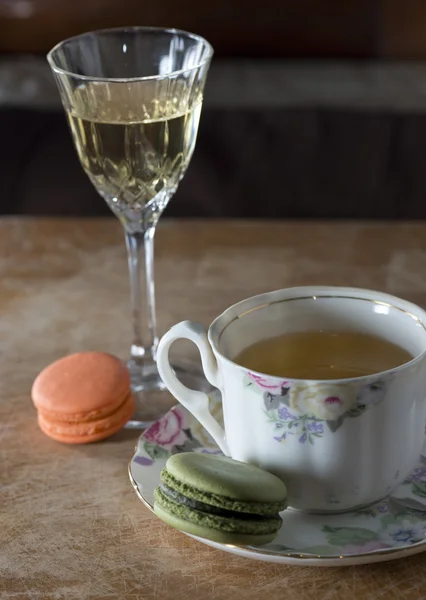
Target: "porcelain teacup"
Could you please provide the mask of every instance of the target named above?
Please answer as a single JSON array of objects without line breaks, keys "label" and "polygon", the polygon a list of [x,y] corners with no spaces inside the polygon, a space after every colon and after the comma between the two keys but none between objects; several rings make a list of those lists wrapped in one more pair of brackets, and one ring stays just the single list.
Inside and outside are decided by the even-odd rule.
[{"label": "porcelain teacup", "polygon": [[[426,412],[426,312],[408,301],[381,292],[345,287],[299,287],[280,290],[249,298],[230,307],[212,322],[208,330],[198,323],[187,321],[177,324],[166,333],[159,344],[157,357],[159,372],[168,389],[202,424],[225,454],[237,460],[255,464],[279,476],[288,486],[289,506],[309,512],[342,512],[372,503],[386,496],[402,482],[417,460],[423,444]],[[351,379],[321,380],[298,380],[251,371],[232,361],[242,350],[258,341],[286,333],[316,329],[363,332],[383,338],[407,350],[413,358],[408,362],[388,371]],[[209,399],[205,393],[188,389],[179,381],[170,365],[168,355],[171,344],[182,337],[191,340],[198,346],[206,379],[222,393],[224,430],[209,412]]]}]

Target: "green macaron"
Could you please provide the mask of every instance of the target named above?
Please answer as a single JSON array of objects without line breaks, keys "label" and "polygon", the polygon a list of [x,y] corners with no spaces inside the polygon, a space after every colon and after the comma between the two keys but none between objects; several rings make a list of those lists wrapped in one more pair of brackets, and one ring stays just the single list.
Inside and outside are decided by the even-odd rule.
[{"label": "green macaron", "polygon": [[272,542],[283,523],[278,513],[286,508],[287,491],[283,482],[274,475],[255,466],[237,461],[226,457],[201,453],[188,452],[174,455],[169,458],[161,474],[161,483],[154,493],[154,511],[159,518],[173,527],[190,534],[226,544],[260,545]]}]

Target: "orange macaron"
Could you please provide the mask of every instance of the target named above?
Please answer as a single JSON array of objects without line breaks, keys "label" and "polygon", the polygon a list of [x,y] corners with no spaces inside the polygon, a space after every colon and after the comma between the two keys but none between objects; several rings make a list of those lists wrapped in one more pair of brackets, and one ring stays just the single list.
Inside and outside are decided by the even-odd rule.
[{"label": "orange macaron", "polygon": [[32,400],[38,412],[38,423],[43,432],[50,437],[58,441],[71,444],[88,443],[103,439],[117,432],[131,417],[134,411],[134,398],[130,389],[130,376],[125,364],[118,358],[109,354],[98,352],[81,352],[64,357],[45,368],[35,379],[32,389]]}]

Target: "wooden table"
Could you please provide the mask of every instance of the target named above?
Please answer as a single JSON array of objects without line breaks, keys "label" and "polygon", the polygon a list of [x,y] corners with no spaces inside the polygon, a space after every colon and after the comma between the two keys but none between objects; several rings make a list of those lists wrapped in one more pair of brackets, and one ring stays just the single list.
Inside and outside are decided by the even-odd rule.
[{"label": "wooden table", "polygon": [[[418,599],[426,597],[426,554],[399,561],[370,566],[326,569],[274,565],[248,560],[211,549],[162,524],[139,502],[128,480],[127,465],[135,445],[137,432],[125,430],[103,443],[70,448],[50,440],[39,431],[29,393],[34,376],[49,362],[72,351],[97,348],[126,357],[130,340],[129,299],[125,252],[120,225],[114,220],[59,220],[5,219],[0,222],[0,480],[0,597],[16,600],[113,600],[164,600],[315,599]],[[185,318],[195,318],[207,324],[228,305],[255,293],[291,285],[324,283],[379,288],[426,305],[426,224],[287,223],[275,222],[162,222],[159,228],[156,259],[158,318],[160,331]]]}]

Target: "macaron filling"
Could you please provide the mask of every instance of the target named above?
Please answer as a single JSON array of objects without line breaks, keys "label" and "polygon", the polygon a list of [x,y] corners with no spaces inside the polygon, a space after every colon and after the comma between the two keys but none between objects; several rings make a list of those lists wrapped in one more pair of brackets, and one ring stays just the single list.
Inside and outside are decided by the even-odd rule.
[{"label": "macaron filling", "polygon": [[64,421],[56,421],[47,419],[42,411],[38,411],[38,421],[43,430],[52,434],[68,436],[72,437],[82,435],[86,436],[101,433],[118,427],[129,419],[134,409],[133,397],[130,391],[124,403],[111,415],[100,420],[88,421],[84,421],[78,424],[73,422],[68,423]]},{"label": "macaron filling", "polygon": [[129,397],[129,390],[126,390],[126,393],[122,397],[115,400],[114,403],[109,405],[104,408],[83,413],[71,413],[57,412],[43,408],[38,409],[43,416],[50,421],[72,423],[79,423],[95,421],[107,418],[116,413],[127,401]]},{"label": "macaron filling", "polygon": [[281,523],[281,519],[278,513],[274,514],[264,515],[249,513],[244,513],[225,509],[215,506],[207,504],[201,501],[190,498],[180,493],[164,484],[161,484],[160,489],[164,496],[176,503],[186,506],[191,509],[210,514],[233,519],[252,520],[260,521],[263,520],[278,519]]},{"label": "macaron filling", "polygon": [[226,510],[238,513],[251,513],[257,515],[266,515],[264,516],[276,515],[285,509],[287,505],[286,501],[276,502],[260,502],[239,500],[205,491],[183,482],[174,477],[165,467],[161,473],[160,478],[163,485],[167,486],[168,489],[180,494],[187,501],[192,500],[203,503],[211,508],[216,507],[222,510]]},{"label": "macaron filling", "polygon": [[235,513],[231,516],[223,516],[202,511],[177,502],[166,495],[161,487],[157,487],[154,493],[155,504],[170,514],[174,515],[180,519],[187,522],[223,532],[257,535],[262,535],[273,534],[277,532],[282,524],[282,520],[278,515],[274,516],[256,518],[256,515],[251,515],[251,519],[242,518],[241,514]]}]

